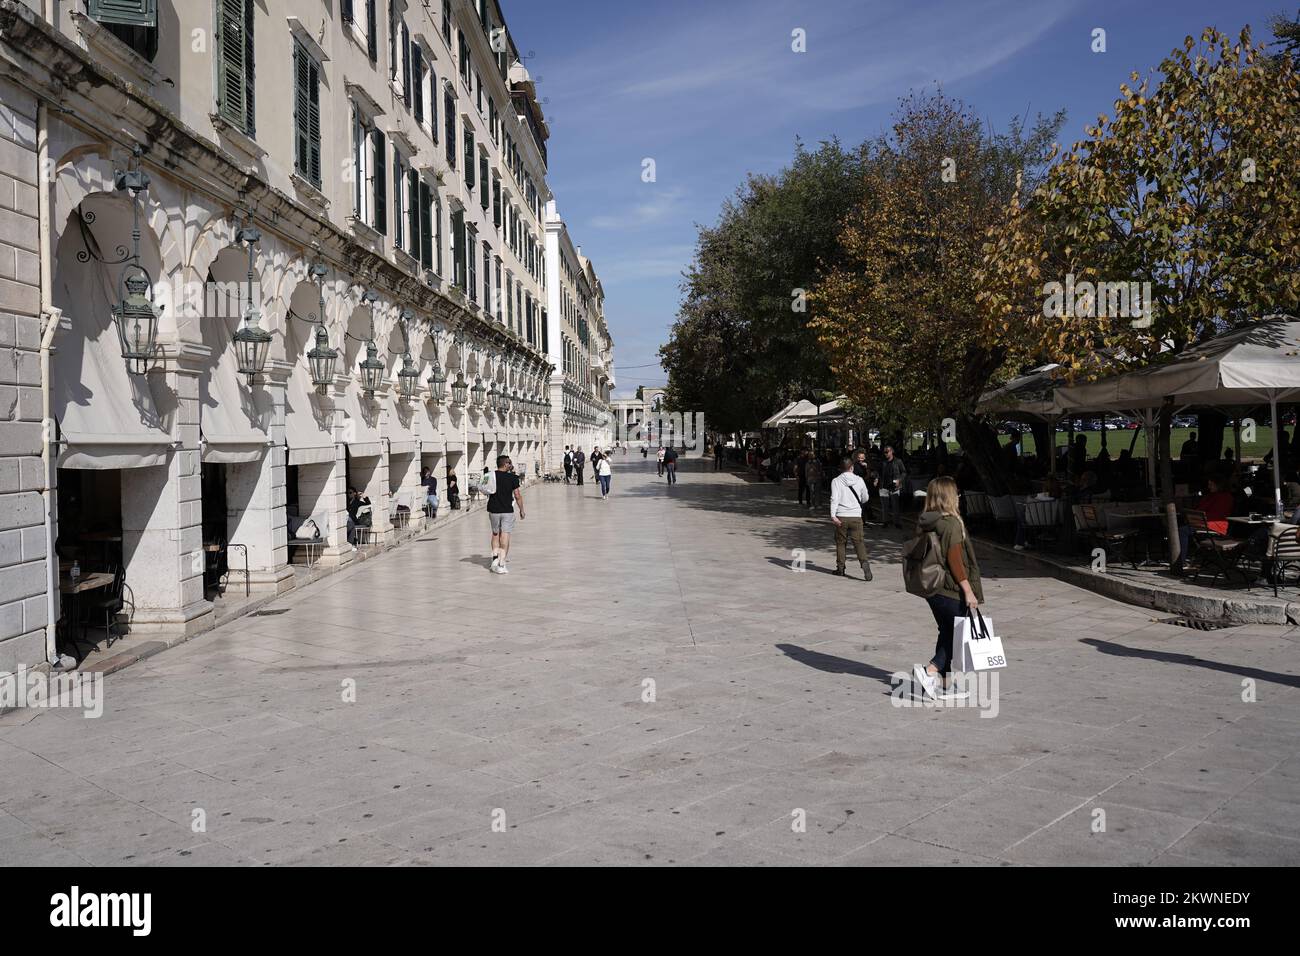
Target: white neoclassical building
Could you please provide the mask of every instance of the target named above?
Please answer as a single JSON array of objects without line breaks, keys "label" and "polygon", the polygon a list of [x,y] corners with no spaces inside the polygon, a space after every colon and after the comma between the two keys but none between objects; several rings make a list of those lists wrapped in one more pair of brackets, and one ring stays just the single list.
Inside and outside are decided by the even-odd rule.
[{"label": "white neoclassical building", "polygon": [[608,448],[614,443],[616,429],[609,398],[615,385],[612,341],[604,314],[604,290],[591,262],[573,242],[553,200],[547,204],[545,211],[549,359],[552,367],[549,397],[558,413],[551,416],[548,465],[553,471],[561,466],[565,446],[577,446],[587,453],[594,447]]},{"label": "white neoclassical building", "polygon": [[[55,659],[60,613],[67,622],[68,568],[123,577],[131,595],[131,631],[196,631],[212,623],[211,554],[240,569],[231,585],[269,593],[294,586],[296,561],[335,567],[417,530],[423,521],[421,471],[430,468],[443,494],[453,474],[464,497],[474,475],[505,453],[532,479],[553,459],[564,376],[548,264],[547,127],[497,0],[0,0],[0,350],[0,575],[0,672]],[[347,488],[369,497],[374,522],[358,553],[348,541]],[[288,528],[310,518],[323,536],[317,548],[300,547]],[[583,361],[610,347],[601,315],[601,347],[584,348]],[[589,296],[598,296],[594,273],[581,261]]]}]

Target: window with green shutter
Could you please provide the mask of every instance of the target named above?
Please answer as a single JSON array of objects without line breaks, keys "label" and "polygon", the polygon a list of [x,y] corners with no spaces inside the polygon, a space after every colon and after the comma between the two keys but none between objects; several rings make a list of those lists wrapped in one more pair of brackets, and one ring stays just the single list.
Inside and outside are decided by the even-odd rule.
[{"label": "window with green shutter", "polygon": [[431,190],[428,183],[422,179],[418,183],[419,243],[419,256],[423,269],[440,271],[440,262],[435,269],[433,243],[436,227],[433,221],[434,209]]},{"label": "window with green shutter", "polygon": [[255,135],[253,30],[254,0],[217,0],[217,36],[216,41],[218,97],[218,113],[233,126],[249,136]]},{"label": "window with green shutter", "polygon": [[464,213],[460,210],[456,210],[451,215],[451,233],[454,277],[452,281],[464,291],[466,283],[466,263]]},{"label": "window with green shutter", "polygon": [[407,226],[407,211],[403,204],[405,195],[406,169],[399,151],[395,146],[393,150],[393,163],[392,167],[393,185],[393,202],[394,248],[406,250],[406,239],[404,232]]},{"label": "window with green shutter", "polygon": [[487,155],[481,154],[479,158],[480,201],[481,208],[485,211],[489,209],[490,205],[489,172]]},{"label": "window with green shutter", "polygon": [[102,26],[143,58],[152,61],[158,50],[158,27],[157,0],[87,0],[87,15]]},{"label": "window with green shutter", "polygon": [[373,226],[380,234],[387,235],[387,195],[385,170],[386,166],[386,138],[383,132],[373,128],[371,135],[373,147],[373,199],[374,219]]},{"label": "window with green shutter", "polygon": [[295,167],[298,173],[318,189],[321,185],[321,138],[320,115],[320,66],[299,42],[294,40],[295,105],[294,121],[295,143]]},{"label": "window with green shutter", "polygon": [[464,146],[464,175],[467,186],[471,191],[475,185],[476,166],[474,152],[474,135],[468,120],[465,120],[465,128],[463,132]]},{"label": "window with green shutter", "polygon": [[422,223],[422,199],[420,178],[414,169],[407,169],[407,227],[408,241],[407,252],[424,265]]}]

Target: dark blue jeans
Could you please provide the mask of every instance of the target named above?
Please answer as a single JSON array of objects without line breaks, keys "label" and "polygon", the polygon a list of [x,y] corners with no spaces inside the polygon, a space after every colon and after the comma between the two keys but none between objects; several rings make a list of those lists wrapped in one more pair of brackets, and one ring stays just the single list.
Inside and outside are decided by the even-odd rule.
[{"label": "dark blue jeans", "polygon": [[938,628],[938,632],[934,656],[931,661],[943,676],[949,673],[953,654],[954,624],[956,618],[964,613],[964,602],[941,594],[937,594],[927,599]]}]

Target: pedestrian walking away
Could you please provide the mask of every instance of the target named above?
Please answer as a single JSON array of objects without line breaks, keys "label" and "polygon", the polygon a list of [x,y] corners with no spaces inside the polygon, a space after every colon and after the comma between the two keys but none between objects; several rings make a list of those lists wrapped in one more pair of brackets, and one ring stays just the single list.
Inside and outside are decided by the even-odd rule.
[{"label": "pedestrian walking away", "polygon": [[811,498],[809,490],[807,470],[811,456],[810,451],[804,450],[798,456],[795,467],[797,482],[798,503],[807,507],[811,507]]},{"label": "pedestrian walking away", "polygon": [[608,457],[602,457],[599,462],[598,467],[598,480],[600,485],[602,501],[607,499],[610,491],[610,487],[612,472],[610,462]]},{"label": "pedestrian walking away", "polygon": [[518,519],[524,521],[525,511],[520,479],[515,473],[512,461],[507,455],[497,457],[497,469],[489,475],[486,489],[488,497],[487,506],[491,531],[491,571],[500,574],[508,573],[508,559],[511,537],[515,524],[514,503],[518,503],[519,508]]},{"label": "pedestrian walking away", "polygon": [[867,458],[865,449],[858,449],[853,456],[854,461],[853,468],[854,474],[861,478],[868,490],[868,496],[864,500],[863,517],[864,527],[869,524],[870,508],[870,489],[876,485],[876,476]]},{"label": "pedestrian walking away", "polygon": [[669,486],[677,483],[676,472],[678,456],[676,451],[672,446],[668,446],[664,451],[663,456],[663,467],[667,477]]},{"label": "pedestrian walking away", "polygon": [[573,455],[573,467],[577,485],[582,487],[584,480],[584,469],[586,457],[580,447],[575,447]]},{"label": "pedestrian walking away", "polygon": [[932,544],[938,547],[943,573],[935,592],[926,598],[938,628],[934,655],[927,665],[915,665],[913,672],[917,683],[928,698],[935,699],[938,695],[940,679],[947,687],[953,653],[954,626],[956,618],[978,607],[983,600],[979,569],[972,544],[959,513],[958,486],[950,476],[939,476],[929,481],[923,513],[918,523],[918,534],[933,535]]},{"label": "pedestrian walking away", "polygon": [[572,478],[573,466],[573,453],[569,445],[565,445],[563,460],[564,480],[565,484],[570,483]]},{"label": "pedestrian walking away", "polygon": [[867,493],[865,483],[854,473],[852,458],[844,457],[841,461],[841,472],[830,484],[830,516],[835,529],[836,559],[835,576],[846,576],[846,556],[847,544],[851,540],[862,569],[865,581],[871,581],[873,577],[864,540],[863,515]]},{"label": "pedestrian walking away", "polygon": [[422,468],[421,484],[425,491],[426,498],[425,507],[426,514],[432,519],[436,519],[438,505],[437,480],[429,467]]},{"label": "pedestrian walking away", "polygon": [[825,477],[824,471],[821,461],[814,455],[810,454],[805,466],[805,472],[807,503],[808,508],[815,507],[816,501]]},{"label": "pedestrian walking away", "polygon": [[885,445],[884,456],[878,480],[879,486],[882,525],[888,527],[892,523],[894,527],[901,528],[901,499],[907,475],[906,465],[897,457],[893,445]]}]

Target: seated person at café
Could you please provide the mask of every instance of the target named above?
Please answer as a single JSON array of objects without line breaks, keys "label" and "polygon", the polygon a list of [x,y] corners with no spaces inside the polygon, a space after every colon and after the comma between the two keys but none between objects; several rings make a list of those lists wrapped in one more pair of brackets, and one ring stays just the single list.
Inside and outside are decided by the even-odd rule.
[{"label": "seated person at caf\u00e9", "polygon": [[358,538],[356,528],[361,527],[371,528],[372,523],[372,511],[370,499],[366,495],[361,495],[355,487],[349,487],[347,493],[347,541],[355,550]]},{"label": "seated person at caf\u00e9", "polygon": [[[1226,486],[1226,481],[1219,475],[1207,478],[1207,492],[1198,500],[1196,509],[1204,512],[1208,529],[1212,532],[1221,535],[1226,535],[1228,528],[1227,518],[1231,515],[1234,509],[1234,498]],[[1178,529],[1180,546],[1179,557],[1172,569],[1176,574],[1181,574],[1189,550],[1191,530],[1187,524],[1181,524]]]}]

